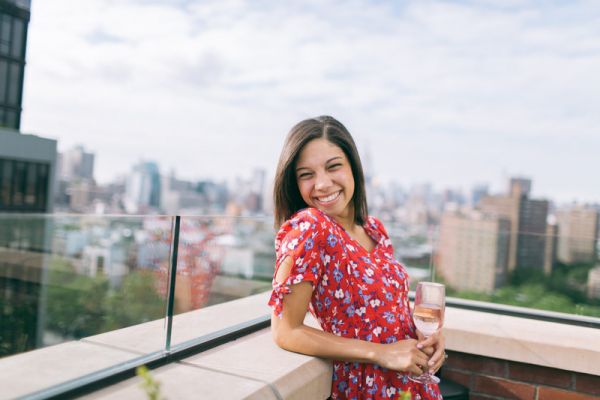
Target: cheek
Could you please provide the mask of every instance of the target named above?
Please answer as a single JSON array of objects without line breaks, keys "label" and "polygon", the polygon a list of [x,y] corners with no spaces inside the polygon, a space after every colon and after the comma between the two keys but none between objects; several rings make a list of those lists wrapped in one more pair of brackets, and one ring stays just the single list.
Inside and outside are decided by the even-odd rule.
[{"label": "cheek", "polygon": [[354,192],[355,187],[353,175],[350,169],[344,174],[344,184],[347,190],[353,194]]},{"label": "cheek", "polygon": [[354,180],[352,179],[350,179],[347,186],[350,197],[353,197],[354,193]]},{"label": "cheek", "polygon": [[298,186],[300,194],[304,201],[307,203],[309,202],[311,190],[310,186],[307,182],[303,181],[304,182],[298,182]]}]

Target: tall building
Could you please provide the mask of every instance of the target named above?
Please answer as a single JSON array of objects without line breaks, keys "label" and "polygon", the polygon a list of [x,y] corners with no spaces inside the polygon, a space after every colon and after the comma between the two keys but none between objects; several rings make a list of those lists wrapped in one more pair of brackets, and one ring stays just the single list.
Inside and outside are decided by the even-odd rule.
[{"label": "tall building", "polygon": [[56,141],[32,135],[23,134],[13,129],[0,128],[0,212],[51,212],[53,205],[53,200],[51,194],[53,189],[56,160]]},{"label": "tall building", "polygon": [[467,214],[456,211],[446,211],[441,218],[440,233],[436,266],[438,272],[444,279],[448,285],[458,290],[469,290],[481,292],[491,292],[505,283],[507,278],[510,230],[510,222],[503,217],[474,210],[470,210]]},{"label": "tall building", "polygon": [[564,263],[570,264],[580,262],[595,262],[597,258],[598,228],[599,218],[598,211],[594,208],[577,205],[572,207],[559,210],[556,212],[556,216],[558,227],[558,260]]},{"label": "tall building", "polygon": [[21,120],[23,84],[25,61],[27,30],[30,17],[30,1],[18,0],[0,0],[0,126],[20,130]]},{"label": "tall building", "polygon": [[508,195],[494,196],[486,196],[481,199],[479,207],[484,212],[496,214],[507,219],[510,223],[510,237],[508,267],[509,271],[519,268],[532,268],[544,270],[546,249],[547,221],[549,202],[545,200],[538,200],[530,199],[531,180],[522,178],[511,178]]},{"label": "tall building", "polygon": [[85,179],[86,180],[94,180],[94,163],[95,155],[92,153],[86,152],[82,146],[77,146],[60,154],[59,159],[58,174],[60,179],[68,181],[79,180]]},{"label": "tall building", "polygon": [[94,154],[85,151],[82,146],[77,146],[58,155],[57,180],[55,199],[57,208],[62,208],[68,211],[85,212],[91,209],[93,201],[98,191],[94,178]]},{"label": "tall building", "polygon": [[158,166],[155,162],[141,162],[134,166],[132,171],[129,175],[126,182],[124,203],[126,211],[130,213],[136,213],[153,209],[158,209],[160,205],[161,181]]},{"label": "tall building", "polygon": [[23,0],[0,0],[0,303],[10,303],[19,304],[18,312],[3,311],[0,326],[0,354],[4,349],[19,348],[26,350],[38,347],[44,342],[44,315],[43,284],[50,245],[48,238],[48,223],[46,218],[21,214],[51,212],[53,208],[53,191],[56,166],[56,140],[20,133],[23,85],[28,24],[30,16],[30,2]]},{"label": "tall building", "polygon": [[489,191],[488,185],[486,184],[478,184],[472,187],[470,202],[472,207],[477,207],[479,203],[482,198],[488,195]]},{"label": "tall building", "polygon": [[551,274],[552,271],[557,260],[558,240],[558,226],[554,221],[550,221],[547,225],[547,230],[545,247],[544,264],[544,273],[547,275]]},{"label": "tall building", "polygon": [[23,84],[28,24],[30,17],[30,0],[0,0],[0,212],[47,212],[52,210],[53,200],[51,194],[53,189],[56,160],[56,141],[32,135],[26,135],[19,132],[21,120]]}]

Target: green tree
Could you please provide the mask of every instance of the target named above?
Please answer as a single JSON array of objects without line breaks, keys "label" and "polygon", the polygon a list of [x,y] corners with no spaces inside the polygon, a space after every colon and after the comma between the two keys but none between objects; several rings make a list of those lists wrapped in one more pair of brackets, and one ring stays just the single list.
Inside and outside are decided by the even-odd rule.
[{"label": "green tree", "polygon": [[157,293],[155,278],[151,271],[134,271],[126,276],[121,286],[110,296],[106,300],[107,311],[104,329],[108,330],[112,330],[140,323],[158,319],[165,316],[166,304],[166,300]]}]

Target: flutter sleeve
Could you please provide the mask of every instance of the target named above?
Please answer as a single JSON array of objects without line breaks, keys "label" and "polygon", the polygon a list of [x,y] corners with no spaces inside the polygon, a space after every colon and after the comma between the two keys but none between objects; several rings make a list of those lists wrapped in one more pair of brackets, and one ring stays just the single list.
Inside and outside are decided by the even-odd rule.
[{"label": "flutter sleeve", "polygon": [[[309,208],[299,211],[283,224],[276,236],[275,242],[276,258],[276,266],[273,281],[273,290],[268,304],[272,307],[276,315],[280,318],[283,308],[283,298],[285,294],[289,294],[292,290],[291,286],[306,281],[311,282],[313,289],[321,278],[325,265],[328,260],[324,253],[324,230],[326,230],[326,224],[323,220],[323,216],[317,211]],[[280,265],[288,257],[292,257],[292,267],[289,275],[283,283],[278,283],[275,278]]]}]

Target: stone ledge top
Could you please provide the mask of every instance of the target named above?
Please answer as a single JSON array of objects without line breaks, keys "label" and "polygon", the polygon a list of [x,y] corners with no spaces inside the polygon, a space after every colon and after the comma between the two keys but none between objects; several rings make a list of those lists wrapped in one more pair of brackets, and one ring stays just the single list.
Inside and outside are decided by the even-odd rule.
[{"label": "stone ledge top", "polygon": [[[329,361],[285,351],[277,347],[272,340],[270,330],[265,329],[258,332],[153,371],[153,375],[163,383],[163,394],[169,398],[197,398],[199,393],[205,394],[233,386],[241,388],[228,397],[221,393],[220,398],[284,398],[288,399],[325,398],[329,396],[332,369]],[[444,330],[448,350],[596,375],[600,375],[600,329],[590,328],[447,307]],[[130,360],[150,351],[156,351],[161,341],[146,337],[158,334],[163,321],[159,320],[10,357],[0,359],[0,380],[3,388],[0,399],[17,397],[112,365]],[[204,335],[268,313],[268,292],[175,316],[174,336],[179,342]],[[137,377],[94,393],[88,397],[135,398],[143,396]],[[316,321],[308,314],[306,323],[316,327]]]},{"label": "stone ledge top", "polygon": [[600,329],[516,317],[448,307],[446,311],[444,331],[447,349],[473,354],[549,367],[595,375],[600,375]]}]

